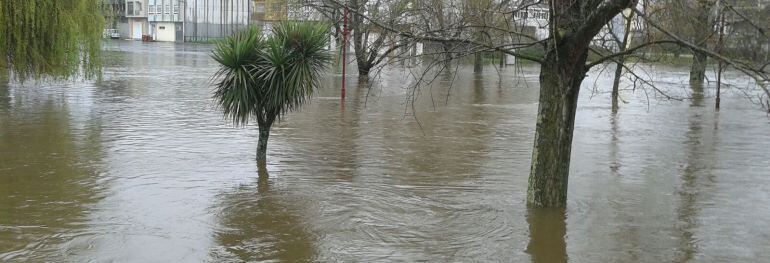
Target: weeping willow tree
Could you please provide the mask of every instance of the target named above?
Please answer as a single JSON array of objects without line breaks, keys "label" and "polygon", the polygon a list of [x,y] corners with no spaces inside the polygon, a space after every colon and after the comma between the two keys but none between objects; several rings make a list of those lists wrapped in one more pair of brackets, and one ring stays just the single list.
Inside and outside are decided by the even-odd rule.
[{"label": "weeping willow tree", "polygon": [[219,80],[215,83],[214,97],[223,111],[236,125],[244,125],[256,118],[259,130],[259,139],[257,149],[257,160],[260,167],[265,166],[267,144],[272,124],[283,115],[300,107],[314,92],[320,86],[321,72],[328,65],[330,58],[325,48],[328,43],[328,27],[320,24],[309,23],[283,22],[272,27],[272,35],[265,39],[259,29],[255,27],[237,33],[219,43],[213,51],[211,57],[221,65],[214,78]]},{"label": "weeping willow tree", "polygon": [[103,0],[1,0],[0,5],[0,54],[4,56],[0,61],[0,69],[4,74],[9,73],[17,80],[22,81],[47,77],[58,79],[64,79],[79,76],[90,78],[98,75],[101,66],[99,56],[101,39],[104,21],[102,14]]}]

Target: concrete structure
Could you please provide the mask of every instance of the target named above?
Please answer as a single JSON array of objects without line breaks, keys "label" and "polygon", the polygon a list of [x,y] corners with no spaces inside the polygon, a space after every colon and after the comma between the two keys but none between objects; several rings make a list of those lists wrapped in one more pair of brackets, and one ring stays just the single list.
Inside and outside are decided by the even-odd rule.
[{"label": "concrete structure", "polygon": [[125,11],[125,17],[127,18],[128,32],[127,38],[136,39],[141,39],[143,35],[149,34],[148,26],[147,13],[147,6],[145,0],[126,0],[125,3],[126,6]]},{"label": "concrete structure", "polygon": [[148,6],[148,10],[149,34],[152,36],[153,40],[170,42],[183,41],[183,16],[180,11],[184,10],[182,6],[185,3],[181,0],[147,0]]}]

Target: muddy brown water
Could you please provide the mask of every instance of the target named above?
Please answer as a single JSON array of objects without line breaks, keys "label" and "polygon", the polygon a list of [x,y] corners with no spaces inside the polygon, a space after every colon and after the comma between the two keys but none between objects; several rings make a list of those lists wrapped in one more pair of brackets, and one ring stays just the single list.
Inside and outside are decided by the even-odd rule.
[{"label": "muddy brown water", "polygon": [[[686,101],[665,100],[640,90],[623,92],[626,103],[615,116],[609,112],[609,76],[594,71],[586,81],[580,100],[572,156],[568,205],[566,209],[528,209],[524,203],[537,106],[537,67],[510,67],[476,76],[462,66],[456,79],[441,75],[434,86],[422,88],[414,104],[408,101],[409,69],[395,65],[366,87],[351,77],[344,108],[338,97],[339,74],[326,78],[326,85],[310,103],[275,125],[269,142],[268,176],[258,174],[255,159],[257,127],[237,128],[227,123],[213,106],[207,81],[216,69],[204,46],[111,41],[103,81],[94,82],[3,84],[0,88],[0,262],[178,262],[303,261],[558,262],[755,262],[770,255],[770,118],[736,91],[726,90],[720,112],[713,111],[713,90]],[[674,94],[687,94],[685,69],[659,67],[649,71],[662,87]]]}]

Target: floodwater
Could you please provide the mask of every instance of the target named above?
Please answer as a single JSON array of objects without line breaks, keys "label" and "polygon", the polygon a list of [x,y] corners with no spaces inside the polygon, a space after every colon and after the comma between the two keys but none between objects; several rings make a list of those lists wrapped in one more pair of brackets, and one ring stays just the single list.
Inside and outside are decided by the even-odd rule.
[{"label": "floodwater", "polygon": [[[365,86],[351,76],[344,106],[338,98],[339,73],[326,80],[327,86],[307,105],[274,126],[268,147],[268,175],[260,174],[254,161],[258,129],[233,127],[214,109],[208,82],[216,67],[203,46],[114,41],[108,44],[107,66],[101,82],[1,84],[0,89],[0,262],[161,262],[322,261],[369,262],[374,261],[491,262],[753,262],[770,257],[770,118],[736,90],[725,91],[720,112],[713,111],[713,89],[685,101],[667,100],[639,89],[621,93],[627,102],[615,116],[609,111],[609,76],[594,72],[587,78],[580,100],[573,145],[568,205],[566,209],[528,209],[524,203],[537,105],[537,67],[505,67],[499,74],[490,66],[482,76],[461,67],[457,79],[442,74],[431,87],[420,88],[418,100],[409,99],[410,69],[396,65]],[[653,68],[647,71],[668,92],[688,97],[685,69]]]}]

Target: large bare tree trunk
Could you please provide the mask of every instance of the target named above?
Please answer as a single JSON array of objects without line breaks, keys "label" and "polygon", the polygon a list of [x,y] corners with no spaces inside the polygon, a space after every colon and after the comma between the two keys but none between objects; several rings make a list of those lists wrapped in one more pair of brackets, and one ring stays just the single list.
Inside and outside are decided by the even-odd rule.
[{"label": "large bare tree trunk", "polygon": [[366,62],[364,62],[359,60],[359,63],[357,64],[359,76],[363,77],[367,77],[372,67],[373,66]]},{"label": "large bare tree trunk", "polygon": [[585,65],[588,47],[586,43],[577,43],[567,40],[559,43],[547,51],[545,59],[541,67],[539,103],[535,137],[528,188],[527,200],[528,204],[540,207],[562,207],[566,205],[568,180],[573,132],[577,102],[580,86],[585,77],[586,69]]},{"label": "large bare tree trunk", "polygon": [[549,26],[552,38],[547,44],[545,56],[541,64],[539,105],[527,195],[528,206],[543,207],[566,207],[568,179],[573,132],[579,89],[588,69],[586,65],[589,44],[605,24],[624,9],[637,4],[635,0],[588,1],[565,0],[551,0],[550,5],[552,9]]},{"label": "large bare tree trunk", "polygon": [[[358,26],[353,32],[353,36],[354,52],[356,59],[359,76],[368,76],[369,73],[373,65],[369,62],[368,57],[371,55],[367,52],[368,46],[368,41],[369,35],[365,31],[360,29],[362,26]],[[353,22],[358,20],[352,19]]]}]

